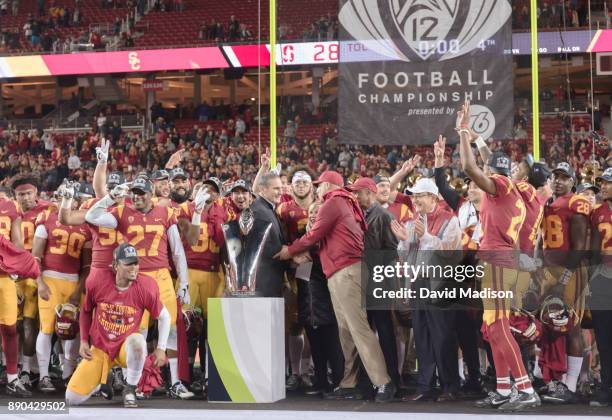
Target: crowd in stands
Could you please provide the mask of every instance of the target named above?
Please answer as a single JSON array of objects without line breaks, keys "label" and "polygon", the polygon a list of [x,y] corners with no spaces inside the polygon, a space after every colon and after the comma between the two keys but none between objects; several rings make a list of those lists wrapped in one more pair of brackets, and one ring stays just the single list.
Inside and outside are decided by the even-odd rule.
[{"label": "crowd in stands", "polygon": [[226,25],[213,19],[208,22],[203,22],[199,32],[199,39],[217,42],[233,42],[252,41],[254,38],[253,33],[248,26],[239,22],[234,15],[231,15],[229,21]]},{"label": "crowd in stands", "polygon": [[[197,180],[214,176],[223,180],[246,179],[252,181],[258,169],[259,155],[257,136],[257,119],[247,102],[241,105],[224,105],[208,106],[210,112],[203,118],[195,119],[191,127],[182,127],[157,104],[152,108],[153,122],[152,135],[143,137],[142,133],[125,131],[103,113],[98,116],[92,130],[69,134],[54,134],[40,130],[21,131],[7,130],[0,135],[0,180],[19,173],[41,174],[44,191],[54,191],[66,176],[71,175],[82,181],[91,182],[95,163],[95,148],[103,137],[110,139],[113,147],[109,163],[112,170],[123,170],[129,179],[142,171],[163,168],[171,155],[177,150],[185,149],[185,167]],[[299,164],[306,164],[313,172],[320,173],[327,169],[339,170],[347,180],[362,175],[371,177],[380,172],[394,173],[405,160],[417,153],[423,156],[420,172],[431,177],[433,170],[434,158],[431,148],[408,146],[351,146],[338,143],[337,130],[333,123],[303,124],[303,119],[312,123],[304,113],[290,106],[281,118],[288,118],[279,130],[278,160],[287,172]],[[590,131],[588,118],[571,118],[569,136],[565,133],[566,125],[560,125],[562,129],[550,136],[542,135],[542,151],[547,162],[552,167],[571,156],[570,162],[578,173],[587,166],[597,165],[601,167],[612,166],[612,155],[608,144],[594,143]],[[489,141],[491,150],[504,150],[516,163],[530,151],[526,137],[513,142]],[[459,177],[459,150],[451,146],[447,151],[447,159],[453,169],[452,176]],[[528,132],[528,117],[520,110],[515,119],[515,131]],[[201,107],[185,111],[186,115],[197,114]],[[559,118],[563,124],[568,117],[560,114]],[[262,149],[267,146],[267,138],[262,143]]]}]

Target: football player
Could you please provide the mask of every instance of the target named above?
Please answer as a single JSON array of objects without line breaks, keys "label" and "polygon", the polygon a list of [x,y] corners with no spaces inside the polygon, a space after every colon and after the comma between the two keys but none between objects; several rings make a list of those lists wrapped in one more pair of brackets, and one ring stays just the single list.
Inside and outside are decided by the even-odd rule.
[{"label": "football player", "polygon": [[591,406],[608,406],[612,400],[612,336],[610,328],[612,324],[612,290],[610,286],[612,281],[612,167],[606,170],[597,180],[600,184],[600,196],[603,202],[594,209],[591,215],[590,220],[592,235],[592,248],[594,255],[593,262],[595,269],[591,281],[591,299],[590,306],[593,322],[593,327],[600,357],[601,371],[601,385],[589,402]]},{"label": "football player", "polygon": [[[299,169],[291,175],[291,199],[280,203],[277,207],[276,211],[291,243],[303,235],[308,221],[308,209],[314,201],[314,191],[312,183],[312,177],[306,169]],[[303,326],[298,323],[297,284],[293,287],[295,282],[294,275],[290,275],[290,283],[291,287],[286,296],[287,301],[286,308],[287,323],[289,328],[288,346],[289,350],[289,359],[291,366],[291,375],[286,381],[287,390],[294,391],[298,389],[302,380],[302,376],[306,371],[308,358],[303,359],[304,345]]]},{"label": "football player", "polygon": [[543,253],[545,265],[542,289],[543,295],[553,294],[563,299],[564,303],[575,310],[569,320],[567,335],[567,372],[552,370],[549,386],[549,392],[543,396],[543,400],[554,403],[566,403],[575,402],[575,392],[583,360],[583,341],[580,329],[580,324],[584,310],[585,289],[587,284],[587,273],[583,261],[587,244],[588,219],[591,211],[591,203],[585,198],[572,192],[576,179],[574,170],[567,162],[561,162],[552,172],[553,195],[547,202],[544,209],[543,238]]},{"label": "football player", "polygon": [[[17,295],[17,288],[15,282],[5,270],[0,270],[0,335],[2,339],[2,346],[6,359],[8,383],[6,389],[7,395],[19,397],[30,397],[31,393],[18,376],[17,367],[19,355],[17,327],[18,306]],[[14,201],[5,196],[0,199],[0,236],[19,248],[23,247],[21,228],[21,216]]]},{"label": "football player", "polygon": [[[513,256],[519,240],[519,233],[524,221],[526,212],[524,203],[519,192],[510,179],[510,158],[499,151],[491,155],[483,171],[478,167],[472,151],[470,124],[470,105],[467,100],[459,113],[460,158],[463,170],[485,193],[482,198],[480,213],[483,235],[480,245],[480,259],[486,262],[482,288],[494,291],[503,291],[512,290],[516,283],[518,274]],[[511,301],[497,299],[483,299],[483,319],[493,354],[497,378],[497,390],[490,392],[485,399],[477,401],[476,406],[498,408],[503,411],[516,411],[540,405],[540,399],[534,390],[522,360],[520,350],[516,341],[510,333],[509,317]],[[518,392],[513,395],[510,373],[514,379]]]},{"label": "football player", "polygon": [[164,169],[156,170],[152,175],[152,179],[154,187],[154,196],[158,198],[169,198],[171,193],[170,180],[170,176],[168,171]]},{"label": "football player", "polygon": [[135,389],[141,377],[147,354],[147,345],[144,337],[139,331],[142,317],[145,311],[158,321],[158,335],[157,346],[154,352],[154,365],[159,366],[165,365],[165,353],[170,330],[170,313],[161,303],[159,290],[155,281],[149,277],[139,273],[139,260],[136,248],[128,244],[121,244],[113,252],[112,271],[97,271],[89,280],[86,286],[85,300],[80,315],[80,354],[82,358],[66,389],[66,400],[69,405],[80,405],[100,389],[100,385],[106,383],[107,373],[115,364],[127,369],[126,385],[123,389],[123,398],[124,406],[130,408],[137,406]]},{"label": "football player", "polygon": [[[179,380],[178,370],[176,324],[177,310],[177,294],[182,304],[189,304],[189,286],[186,259],[173,208],[164,206],[154,206],[152,202],[153,186],[149,179],[139,176],[132,183],[130,188],[133,206],[117,205],[117,202],[127,191],[107,196],[92,206],[85,217],[87,222],[102,228],[116,229],[122,235],[124,240],[134,246],[138,252],[140,266],[143,273],[154,278],[158,285],[162,302],[171,314],[171,330],[168,346],[168,356],[172,384],[169,395],[174,398],[186,399],[194,396]],[[178,277],[177,292],[175,291],[168,266],[170,252]],[[149,317],[145,312],[141,325],[143,331],[149,327]]]},{"label": "football player", "polygon": [[[209,297],[218,297],[222,295],[225,286],[224,277],[219,274],[221,258],[220,253],[224,243],[224,238],[221,225],[227,221],[225,209],[215,200],[215,185],[207,180],[203,184],[195,198],[194,202],[185,202],[176,207],[179,226],[183,232],[183,244],[185,249],[189,274],[189,285],[190,301],[192,306],[199,309],[206,319],[207,313],[207,302]],[[207,336],[206,326],[191,349],[191,358],[195,353],[195,347],[199,345],[200,353],[201,379],[195,379],[191,384],[192,391],[200,393],[204,391],[205,373],[206,364],[204,358],[206,351],[205,341]],[[173,189],[186,182],[179,177],[172,180]],[[171,172],[173,176],[176,170],[181,168],[175,168]],[[174,197],[178,194],[173,192]]]},{"label": "football player", "polygon": [[[41,379],[38,385],[39,390],[45,393],[51,393],[57,391],[49,376],[49,364],[52,346],[52,339],[55,329],[56,314],[58,306],[67,303],[75,306],[79,305],[84,286],[84,281],[88,274],[91,263],[91,235],[85,225],[75,226],[67,226],[61,225],[58,219],[58,209],[54,207],[45,210],[37,217],[32,253],[41,266],[41,275],[38,279],[38,305],[40,321],[40,328],[36,342],[36,351]],[[75,338],[63,341],[65,358],[62,375],[62,379],[67,382],[76,367],[79,347],[79,340]],[[78,207],[78,197],[71,203],[74,210]]]},{"label": "football player", "polygon": [[[38,312],[37,279],[29,278],[19,281],[16,285],[18,294],[23,300],[23,307],[21,311],[22,321],[22,346],[23,360],[21,376],[24,383],[27,387],[31,387],[38,377],[35,372],[39,369],[35,359],[38,330]],[[31,252],[35,231],[35,225],[38,215],[45,210],[55,208],[51,203],[38,198],[38,183],[35,178],[27,176],[15,178],[11,185],[21,216],[21,232],[24,248]]]},{"label": "football player", "polygon": [[245,180],[239,179],[233,183],[228,191],[230,195],[230,200],[225,200],[228,216],[228,220],[236,220],[239,218],[242,211],[250,206],[253,200],[251,188],[249,184]]}]

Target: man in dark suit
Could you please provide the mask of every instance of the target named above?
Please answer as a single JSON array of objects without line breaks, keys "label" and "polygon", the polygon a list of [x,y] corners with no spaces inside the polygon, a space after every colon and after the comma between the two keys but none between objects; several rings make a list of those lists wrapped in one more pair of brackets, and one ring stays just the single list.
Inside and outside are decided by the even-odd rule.
[{"label": "man in dark suit", "polygon": [[270,224],[271,228],[265,240],[257,269],[256,280],[256,287],[257,295],[263,297],[281,297],[282,286],[284,281],[284,274],[287,268],[287,263],[273,258],[281,249],[286,242],[284,237],[281,223],[275,211],[276,207],[280,202],[281,197],[282,181],[277,174],[271,172],[263,175],[258,179],[257,191],[259,195],[251,206],[254,217],[254,226],[262,227]]}]

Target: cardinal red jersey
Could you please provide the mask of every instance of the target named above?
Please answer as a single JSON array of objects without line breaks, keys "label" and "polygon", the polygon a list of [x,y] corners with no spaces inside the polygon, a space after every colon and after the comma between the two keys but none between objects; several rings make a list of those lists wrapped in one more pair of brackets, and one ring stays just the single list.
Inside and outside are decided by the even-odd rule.
[{"label": "cardinal red jersey", "polygon": [[612,210],[607,202],[603,202],[605,203],[597,205],[591,213],[590,220],[591,230],[599,232],[600,238],[600,248],[603,260],[607,266],[612,266]]},{"label": "cardinal red jersey", "polygon": [[290,201],[281,203],[276,207],[276,211],[285,229],[289,238],[289,242],[292,242],[301,237],[305,232],[308,221],[308,209],[304,209],[293,199]]},{"label": "cardinal red jersey", "polygon": [[397,193],[396,197],[394,202],[382,206],[388,211],[395,217],[395,219],[402,223],[404,223],[414,218],[414,208],[411,197],[405,194],[401,193]]},{"label": "cardinal red jersey", "polygon": [[591,205],[587,199],[571,192],[563,196],[557,198],[551,197],[546,204],[544,208],[543,239],[544,249],[551,250],[558,250],[567,251],[571,250],[571,236],[570,232],[571,220],[574,215],[583,215],[589,218],[591,211]]},{"label": "cardinal red jersey", "polygon": [[544,203],[538,195],[536,190],[530,183],[523,181],[515,183],[515,185],[524,202],[526,211],[525,220],[519,232],[519,244],[521,252],[533,257],[537,239],[537,234],[542,222]]},{"label": "cardinal red jersey", "polygon": [[177,223],[173,208],[164,206],[155,206],[146,214],[139,211],[131,207],[123,205],[120,205],[111,209],[111,214],[113,214],[118,223],[117,230],[123,235],[123,239],[135,247],[138,252],[140,268],[142,272],[153,271],[169,267],[168,239],[167,230],[173,225]]},{"label": "cardinal red jersey", "polygon": [[[211,207],[207,211],[202,213],[198,241],[194,246],[189,245],[186,240],[182,238],[183,246],[185,250],[188,268],[211,272],[218,272],[220,263],[220,251],[224,243],[224,237],[222,231],[221,226],[226,220],[226,212],[224,208],[217,203],[213,203]],[[186,219],[190,224],[195,210],[195,203],[184,203],[179,206],[176,214],[178,219]]]},{"label": "cardinal red jersey", "polygon": [[[107,268],[111,266],[113,257],[113,252],[116,247],[123,242],[123,238],[120,232],[116,229],[100,227],[88,223],[86,224],[92,238],[92,267],[99,268]],[[101,199],[98,198],[93,198],[88,200],[81,205],[81,209],[89,209]]]},{"label": "cardinal red jersey", "polygon": [[0,199],[0,236],[2,236],[7,240],[11,241],[11,231],[13,223],[20,215],[16,204],[14,201],[6,199]]},{"label": "cardinal red jersey", "polygon": [[91,240],[91,236],[85,224],[78,226],[66,226],[59,223],[57,208],[48,209],[40,213],[36,221],[36,227],[43,225],[47,233],[46,247],[44,253],[42,266],[44,270],[49,270],[69,274],[79,274],[81,267],[81,255],[84,245]]},{"label": "cardinal red jersey", "polygon": [[86,295],[81,314],[81,324],[86,326],[83,317],[88,315],[93,317],[89,331],[91,342],[95,347],[102,350],[109,355],[110,360],[114,359],[118,354],[123,343],[129,335],[139,331],[143,310],[148,310],[152,318],[158,318],[163,306],[160,300],[160,293],[157,283],[151,278],[145,275],[139,274],[136,280],[124,291],[119,291],[115,285],[115,276],[111,271],[103,270],[88,278],[86,286]]},{"label": "cardinal red jersey", "polygon": [[505,267],[516,268],[513,251],[518,248],[519,234],[526,215],[525,205],[518,190],[508,177],[497,174],[488,177],[496,184],[496,196],[484,193],[480,208],[480,216],[482,237],[480,242],[481,258],[491,263]]},{"label": "cardinal red jersey", "polygon": [[27,211],[20,211],[22,220],[21,225],[22,237],[24,245],[24,249],[28,250],[32,249],[33,240],[35,232],[35,225],[38,215],[43,211],[49,209],[54,209],[55,207],[52,203],[42,200],[38,200],[36,205],[31,209]]}]

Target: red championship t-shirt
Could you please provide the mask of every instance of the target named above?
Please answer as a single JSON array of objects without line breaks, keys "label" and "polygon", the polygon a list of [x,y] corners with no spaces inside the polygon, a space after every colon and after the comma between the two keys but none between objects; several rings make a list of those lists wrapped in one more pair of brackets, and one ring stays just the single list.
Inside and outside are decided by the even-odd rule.
[{"label": "red championship t-shirt", "polygon": [[[86,296],[80,316],[93,316],[89,335],[92,345],[108,354],[111,360],[116,358],[125,339],[131,334],[139,331],[142,315],[145,309],[149,311],[153,319],[157,319],[163,307],[160,298],[159,288],[154,279],[140,273],[136,280],[124,291],[119,291],[115,285],[115,275],[110,271],[96,271],[96,275],[90,277],[87,282],[86,289]],[[87,325],[82,319],[81,324]]]}]

